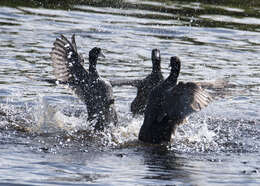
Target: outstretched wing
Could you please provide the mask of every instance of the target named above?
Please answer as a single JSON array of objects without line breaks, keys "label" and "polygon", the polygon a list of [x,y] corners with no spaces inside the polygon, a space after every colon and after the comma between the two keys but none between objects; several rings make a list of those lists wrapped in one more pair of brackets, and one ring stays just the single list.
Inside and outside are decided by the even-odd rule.
[{"label": "outstretched wing", "polygon": [[171,120],[184,120],[186,116],[187,116],[194,112],[197,112],[206,107],[212,100],[211,96],[206,92],[199,86],[195,83],[191,82],[186,83],[180,82],[175,87],[171,88],[165,92],[164,99],[163,108],[165,112]]},{"label": "outstretched wing", "polygon": [[[71,39],[71,43],[73,47],[73,49],[77,54],[77,47],[75,39],[75,34],[73,34]],[[65,38],[62,34],[61,37],[64,37],[67,41],[66,36]]]},{"label": "outstretched wing", "polygon": [[116,80],[110,80],[111,85],[114,86],[132,86],[136,87],[142,80],[134,79],[133,80],[129,79],[120,79]]},{"label": "outstretched wing", "polygon": [[53,64],[52,63],[54,70],[54,74],[57,79],[57,80],[74,85],[80,84],[84,84],[87,82],[85,82],[88,78],[88,73],[83,66],[84,62],[83,58],[77,53],[77,48],[75,40],[75,35],[72,36],[72,42],[69,41],[65,36],[61,35],[61,38],[56,38],[56,39],[53,45],[54,45],[50,54]]}]

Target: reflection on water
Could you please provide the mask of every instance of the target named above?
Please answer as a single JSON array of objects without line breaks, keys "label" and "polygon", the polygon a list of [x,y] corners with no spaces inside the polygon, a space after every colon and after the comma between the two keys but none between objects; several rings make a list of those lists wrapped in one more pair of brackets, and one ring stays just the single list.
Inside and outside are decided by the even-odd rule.
[{"label": "reflection on water", "polygon": [[[82,184],[89,183],[117,185],[121,184],[128,185],[139,184],[143,185],[186,184],[206,185],[211,184],[246,184],[259,185],[260,180],[259,173],[260,99],[259,95],[260,70],[259,66],[260,36],[259,32],[260,14],[260,5],[258,1],[228,0],[224,2],[216,2],[204,0],[199,2],[187,1],[99,1],[93,2],[85,1],[77,2],[68,0],[61,2],[33,1],[11,1],[5,0],[0,2],[0,139],[0,173],[0,183],[7,184]],[[220,79],[228,80],[232,85],[223,89],[209,90],[217,99],[205,110],[190,117],[188,123],[180,127],[171,146],[152,146],[141,144],[137,139],[143,116],[133,118],[129,106],[136,93],[134,88],[127,86],[114,88],[117,110],[119,114],[119,127],[112,127],[101,133],[94,133],[86,120],[86,107],[65,88],[37,80],[43,78],[54,78],[49,55],[54,40],[61,33],[69,37],[75,33],[79,50],[87,60],[89,50],[96,45],[105,51],[106,59],[99,62],[98,70],[103,77],[110,79],[121,79],[126,77],[130,79],[142,78],[151,71],[150,53],[153,48],[160,48],[162,57],[162,71],[166,77],[169,72],[169,58],[174,55],[179,56],[183,62],[180,80],[187,81],[216,81]]]}]

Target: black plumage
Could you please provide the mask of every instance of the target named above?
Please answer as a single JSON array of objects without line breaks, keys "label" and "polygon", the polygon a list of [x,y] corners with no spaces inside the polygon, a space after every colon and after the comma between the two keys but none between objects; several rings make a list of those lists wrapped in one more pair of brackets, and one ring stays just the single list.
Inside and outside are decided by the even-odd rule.
[{"label": "black plumage", "polygon": [[119,86],[128,85],[133,86],[137,88],[137,93],[135,98],[134,99],[131,104],[131,111],[134,115],[139,114],[143,114],[145,109],[150,91],[157,85],[164,80],[161,69],[161,59],[160,50],[158,49],[153,49],[151,53],[152,67],[152,72],[143,79],[138,79],[130,80],[124,79],[111,81],[112,86]]},{"label": "black plumage", "polygon": [[212,100],[210,95],[200,88],[196,83],[190,82],[186,83],[180,82],[177,85],[177,78],[178,78],[181,66],[181,60],[177,57],[172,57],[170,61],[171,71],[169,77],[154,88],[150,93],[147,105],[145,112],[143,124],[141,127],[139,134],[139,140],[144,142],[157,144],[165,142],[170,142],[172,134],[174,134],[177,126],[185,122],[185,118],[190,114],[196,111],[198,111],[207,106],[210,101]]},{"label": "black plumage", "polygon": [[89,53],[89,72],[83,67],[84,61],[81,55],[77,53],[77,48],[75,40],[75,35],[72,36],[72,41],[70,42],[65,36],[61,35],[61,38],[57,38],[54,43],[54,47],[50,53],[54,70],[54,74],[58,81],[68,84],[69,86],[84,103],[86,104],[88,113],[88,120],[93,122],[95,129],[102,130],[109,123],[117,124],[117,114],[114,105],[114,100],[112,88],[111,84],[107,81],[101,78],[96,68],[98,57],[103,56],[100,48],[94,47]]},{"label": "black plumage", "polygon": [[137,94],[132,103],[131,104],[131,111],[134,115],[137,114],[142,114],[144,113],[150,91],[157,85],[164,80],[161,70],[161,60],[160,51],[157,49],[153,49],[151,54],[152,64],[152,72],[145,78],[137,82],[135,86],[137,87]]}]

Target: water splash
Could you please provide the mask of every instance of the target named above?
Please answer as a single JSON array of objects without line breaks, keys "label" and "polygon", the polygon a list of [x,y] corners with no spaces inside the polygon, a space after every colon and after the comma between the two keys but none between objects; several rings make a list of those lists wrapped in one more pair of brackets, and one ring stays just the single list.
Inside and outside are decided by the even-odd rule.
[{"label": "water splash", "polygon": [[[2,120],[1,125],[1,129],[6,128],[21,132],[25,132],[26,136],[30,136],[41,144],[41,149],[50,149],[49,152],[55,152],[60,148],[72,148],[86,150],[90,147],[97,149],[121,148],[134,147],[139,146],[138,135],[143,120],[142,116],[133,118],[131,113],[127,113],[119,112],[119,122],[117,127],[111,125],[102,132],[95,131],[92,126],[87,120],[87,112],[80,107],[70,105],[54,106],[48,103],[47,98],[40,95],[35,104],[25,104],[24,108],[10,105],[1,105],[1,109],[0,116]],[[203,153],[208,152],[212,153],[247,152],[254,152],[258,151],[260,145],[259,138],[260,134],[259,121],[249,121],[241,119],[236,120],[221,118],[208,114],[206,110],[206,113],[202,112],[191,116],[186,124],[179,126],[171,144],[169,150],[185,153]]]},{"label": "water splash", "polygon": [[258,152],[259,150],[260,144],[258,139],[260,134],[259,125],[257,121],[253,121],[241,119],[232,120],[223,118],[210,117],[196,118],[200,115],[196,115],[192,120],[190,120],[184,125],[179,127],[177,134],[174,139],[174,143],[172,144],[171,149],[181,152],[198,152],[203,153],[207,152],[214,153],[229,153]]},{"label": "water splash", "polygon": [[202,117],[197,115],[191,116],[186,123],[182,125],[178,128],[175,136],[173,136],[173,142],[171,145],[171,149],[183,152],[206,152],[212,150],[216,148],[215,140],[216,134],[214,131],[208,129],[208,125],[207,118]]}]

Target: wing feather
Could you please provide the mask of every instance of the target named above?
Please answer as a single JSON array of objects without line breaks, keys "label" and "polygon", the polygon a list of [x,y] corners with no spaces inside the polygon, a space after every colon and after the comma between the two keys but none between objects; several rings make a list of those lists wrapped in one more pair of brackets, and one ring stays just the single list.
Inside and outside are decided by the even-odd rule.
[{"label": "wing feather", "polygon": [[56,48],[52,49],[52,50],[51,54],[60,56],[65,57],[66,56],[64,51],[60,50]]},{"label": "wing feather", "polygon": [[71,43],[64,35],[61,35],[60,38],[56,38],[55,42],[54,42],[52,50],[50,54],[52,61],[52,65],[54,69],[54,74],[57,79],[58,80],[67,83],[73,87],[77,84],[85,84],[87,79],[88,79],[88,73],[83,66],[84,62],[84,61],[81,55],[77,53],[77,48],[75,40],[75,35],[73,35],[71,39]]},{"label": "wing feather", "polygon": [[124,85],[128,86],[126,85],[131,86],[135,86],[135,87],[139,84],[140,84],[142,80],[136,79],[131,80],[133,79],[119,79],[117,80],[112,80],[110,81],[112,86],[124,86]]},{"label": "wing feather", "polygon": [[73,34],[71,40],[72,45],[75,52],[77,52],[77,47],[75,39],[75,34]]},{"label": "wing feather", "polygon": [[167,113],[169,118],[173,120],[182,120],[189,115],[194,112],[197,112],[204,108],[208,106],[208,105],[212,100],[211,96],[195,83],[191,82],[186,83],[180,82],[175,87],[171,88],[165,92],[165,96],[163,106],[164,111]]}]

